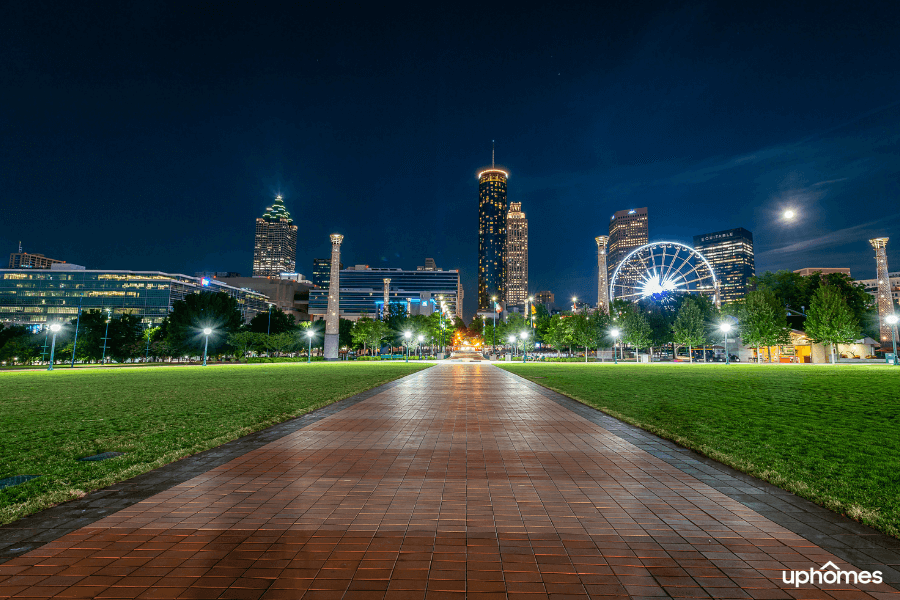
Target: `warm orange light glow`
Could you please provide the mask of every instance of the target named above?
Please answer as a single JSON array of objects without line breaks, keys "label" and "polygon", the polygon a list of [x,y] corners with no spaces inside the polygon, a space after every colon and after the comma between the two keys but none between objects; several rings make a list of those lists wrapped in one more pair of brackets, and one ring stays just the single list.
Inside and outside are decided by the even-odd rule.
[{"label": "warm orange light glow", "polygon": [[489,173],[499,173],[501,174],[508,179],[509,176],[507,172],[504,171],[499,169],[491,168],[492,169],[487,169],[479,173],[477,177],[479,180],[484,174]]}]

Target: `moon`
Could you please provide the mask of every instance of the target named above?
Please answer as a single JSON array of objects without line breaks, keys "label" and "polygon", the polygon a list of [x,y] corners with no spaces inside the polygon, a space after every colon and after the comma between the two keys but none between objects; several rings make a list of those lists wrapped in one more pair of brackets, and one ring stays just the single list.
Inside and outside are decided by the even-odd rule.
[{"label": "moon", "polygon": [[784,211],[783,216],[785,220],[793,220],[796,215],[796,214],[794,210],[789,209]]}]

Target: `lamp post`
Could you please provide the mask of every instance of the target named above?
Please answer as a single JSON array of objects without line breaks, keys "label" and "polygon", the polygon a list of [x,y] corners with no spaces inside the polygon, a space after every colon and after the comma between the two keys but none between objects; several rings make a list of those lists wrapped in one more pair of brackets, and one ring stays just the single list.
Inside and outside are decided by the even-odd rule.
[{"label": "lamp post", "polygon": [[528,331],[523,331],[520,335],[523,345],[523,365],[526,361],[527,354],[526,349],[526,343],[528,335]]},{"label": "lamp post", "polygon": [[497,310],[496,301],[496,296],[492,296],[492,300],[493,304],[492,309],[493,317],[492,340],[492,354],[494,354],[495,350],[496,321]]},{"label": "lamp post", "polygon": [[614,328],[610,332],[614,339],[614,346],[613,350],[614,360],[614,364],[617,364],[617,350],[616,346],[618,345],[618,336],[620,335],[620,331]]},{"label": "lamp post", "polygon": [[900,365],[900,360],[898,360],[897,351],[898,320],[900,320],[896,314],[891,314],[886,317],[885,320],[888,324],[892,326],[892,332],[893,352],[894,356],[893,361],[893,365],[896,366]]},{"label": "lamp post", "polygon": [[145,350],[145,362],[149,362],[149,349],[151,334],[152,326],[152,322],[148,322],[147,335],[147,342]]},{"label": "lamp post", "polygon": [[105,338],[103,338],[104,342],[103,349],[103,354],[101,364],[105,364],[105,357],[107,345],[109,324],[111,319],[111,309],[107,309],[108,317],[107,317]]},{"label": "lamp post", "polygon": [[730,359],[728,351],[728,332],[732,329],[732,325],[729,323],[722,323],[719,328],[724,334],[724,340],[726,359],[726,365],[730,363]]},{"label": "lamp post", "polygon": [[417,355],[422,356],[424,351],[423,352],[422,344],[424,340],[424,336],[420,334],[417,338]]},{"label": "lamp post", "polygon": [[207,327],[202,330],[205,335],[205,341],[203,357],[203,361],[202,365],[207,367],[207,357],[208,343],[209,337],[212,332],[212,329]]},{"label": "lamp post", "polygon": [[76,321],[76,327],[74,337],[72,355],[71,364],[71,368],[74,368],[77,346],[79,328],[80,322],[80,318],[82,311],[82,303],[84,294],[82,293],[81,297],[79,301],[79,306],[78,313]]},{"label": "lamp post", "polygon": [[54,361],[55,345],[57,333],[61,330],[61,326],[59,323],[55,323],[50,326],[50,329],[53,333],[51,348],[49,365],[47,370],[50,371],[54,370],[53,367]]},{"label": "lamp post", "polygon": [[407,351],[406,360],[407,364],[409,360],[409,348],[410,340],[412,335],[411,332],[407,331],[405,332],[404,333],[404,337],[406,341]]},{"label": "lamp post", "polygon": [[530,296],[528,298],[529,306],[529,310],[528,315],[530,320],[532,331],[535,327],[534,310],[534,297]]},{"label": "lamp post", "polygon": [[577,314],[577,297],[573,297],[572,299],[573,303],[573,314]]},{"label": "lamp post", "polygon": [[516,345],[516,336],[510,334],[509,339],[509,340],[513,354],[514,357],[516,348],[515,343]]},{"label": "lamp post", "polygon": [[306,334],[308,338],[308,365],[311,361],[311,346],[312,340],[315,335],[314,330],[310,327]]}]

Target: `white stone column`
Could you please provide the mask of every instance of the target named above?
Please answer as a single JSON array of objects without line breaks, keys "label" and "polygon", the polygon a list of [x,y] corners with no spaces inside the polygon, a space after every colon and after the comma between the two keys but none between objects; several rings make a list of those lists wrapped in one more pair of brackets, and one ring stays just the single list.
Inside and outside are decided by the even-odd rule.
[{"label": "white stone column", "polygon": [[609,314],[609,291],[608,287],[607,258],[606,245],[608,240],[608,236],[599,236],[595,238],[598,249],[598,309],[604,313]]},{"label": "white stone column", "polygon": [[391,278],[383,278],[384,288],[384,305],[383,310],[382,319],[386,321],[389,315],[389,294]]},{"label": "white stone column", "polygon": [[340,296],[340,248],[343,238],[340,234],[331,234],[332,249],[330,271],[330,276],[324,345],[324,355],[326,360],[338,360],[339,340]]},{"label": "white stone column", "polygon": [[892,291],[890,285],[889,273],[886,252],[886,244],[890,238],[885,237],[868,240],[876,252],[876,272],[878,287],[876,302],[879,316],[880,332],[880,341],[883,349],[892,343],[892,326],[886,322],[885,318],[894,312],[893,307]]}]

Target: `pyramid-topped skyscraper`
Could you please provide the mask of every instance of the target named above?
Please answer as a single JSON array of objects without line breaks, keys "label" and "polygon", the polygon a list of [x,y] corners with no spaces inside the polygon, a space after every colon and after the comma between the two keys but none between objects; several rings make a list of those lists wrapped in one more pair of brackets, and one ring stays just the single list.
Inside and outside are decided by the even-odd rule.
[{"label": "pyramid-topped skyscraper", "polygon": [[253,277],[277,277],[282,273],[296,271],[296,255],[297,233],[298,227],[294,225],[289,212],[284,205],[282,195],[277,195],[274,203],[267,208],[263,216],[256,219],[256,227],[253,269]]}]

